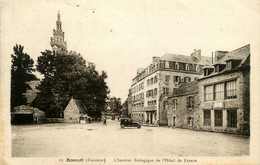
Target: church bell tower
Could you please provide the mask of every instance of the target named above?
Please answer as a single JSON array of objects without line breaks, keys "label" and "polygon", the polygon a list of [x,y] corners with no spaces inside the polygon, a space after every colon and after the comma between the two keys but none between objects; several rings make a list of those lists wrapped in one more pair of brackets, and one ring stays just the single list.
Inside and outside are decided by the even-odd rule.
[{"label": "church bell tower", "polygon": [[64,37],[65,33],[62,30],[62,24],[60,16],[60,12],[58,11],[57,19],[56,24],[56,29],[53,29],[53,37],[51,37],[51,41],[50,44],[54,53],[67,52],[67,44],[65,40],[64,42]]}]

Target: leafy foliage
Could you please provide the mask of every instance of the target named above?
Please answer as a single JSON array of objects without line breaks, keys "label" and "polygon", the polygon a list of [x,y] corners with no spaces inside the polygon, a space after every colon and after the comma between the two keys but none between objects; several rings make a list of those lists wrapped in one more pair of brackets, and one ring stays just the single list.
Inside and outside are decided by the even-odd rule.
[{"label": "leafy foliage", "polygon": [[23,95],[29,87],[26,83],[27,81],[36,80],[38,80],[37,79],[33,73],[32,75],[33,70],[34,62],[30,57],[28,54],[23,52],[24,47],[16,44],[17,45],[13,47],[14,53],[15,54],[11,54],[12,61],[11,70],[11,110],[16,106],[28,104],[25,96]]},{"label": "leafy foliage", "polygon": [[42,82],[38,88],[40,92],[38,96],[37,104],[38,108],[43,110],[46,112],[46,116],[53,117],[63,117],[63,111],[68,103],[72,95],[76,99],[81,100],[84,104],[86,106],[87,112],[90,116],[97,117],[101,116],[101,111],[104,110],[105,105],[105,101],[109,92],[107,85],[105,81],[107,77],[106,73],[104,71],[100,74],[96,71],[94,63],[88,63],[83,59],[81,55],[74,52],[58,54],[53,54],[51,51],[47,50],[41,53],[43,54],[38,58],[37,70],[45,76]]},{"label": "leafy foliage", "polygon": [[119,98],[113,97],[112,96],[109,100],[108,104],[110,108],[110,110],[109,111],[113,113],[121,113],[122,108],[121,99]]}]

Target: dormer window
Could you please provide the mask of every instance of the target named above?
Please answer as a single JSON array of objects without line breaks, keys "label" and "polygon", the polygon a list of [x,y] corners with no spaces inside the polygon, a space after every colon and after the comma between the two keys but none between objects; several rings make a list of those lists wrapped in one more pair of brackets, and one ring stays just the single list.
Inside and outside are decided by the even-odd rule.
[{"label": "dormer window", "polygon": [[196,67],[196,72],[199,73],[200,73],[200,66],[198,64]]},{"label": "dormer window", "polygon": [[175,69],[179,69],[179,63],[176,62],[175,65]]},{"label": "dormer window", "polygon": [[225,68],[225,64],[217,64],[214,66],[215,72],[215,73],[219,73],[220,72]]},{"label": "dormer window", "polygon": [[214,68],[215,67],[206,67],[208,68],[203,68],[204,72],[204,76],[208,76],[209,75],[213,72]]},{"label": "dormer window", "polygon": [[165,63],[165,68],[167,68],[168,70],[169,66],[169,62],[167,60]]},{"label": "dormer window", "polygon": [[227,63],[227,69],[233,69],[239,65],[241,61],[242,60],[236,59],[230,59],[226,61]]},{"label": "dormer window", "polygon": [[185,66],[185,70],[189,71],[190,69],[189,64],[186,64]]},{"label": "dormer window", "polygon": [[216,65],[215,68],[215,73],[218,73],[219,71],[219,65]]}]

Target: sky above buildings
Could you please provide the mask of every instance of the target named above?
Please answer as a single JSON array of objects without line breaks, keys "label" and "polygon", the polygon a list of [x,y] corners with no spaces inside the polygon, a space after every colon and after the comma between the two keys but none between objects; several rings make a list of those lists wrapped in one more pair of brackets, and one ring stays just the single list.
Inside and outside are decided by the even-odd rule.
[{"label": "sky above buildings", "polygon": [[259,4],[245,1],[211,1],[207,0],[195,1],[188,0],[184,1],[170,0],[162,1],[152,0],[132,1],[128,0],[124,1],[119,1],[115,0],[111,1],[85,1],[54,0],[56,1],[44,0],[39,1],[27,0],[19,1],[14,0],[6,1],[1,2],[1,37],[2,41],[1,60],[5,57],[8,60],[3,64],[5,68],[11,68],[10,55],[13,51],[14,44],[20,44],[24,46],[27,53],[37,62],[37,57],[41,55],[40,52],[51,48],[50,43],[50,39],[53,35],[53,30],[56,26],[57,14],[59,9],[61,14],[62,28],[65,33],[65,41],[67,41],[68,49],[78,52],[88,61],[95,63],[98,71],[105,70],[108,75],[107,82],[111,92],[110,95],[122,98],[123,102],[127,97],[129,87],[130,88],[132,79],[136,74],[137,68],[142,68],[148,66],[152,61],[152,56],[161,56],[167,53],[190,55],[194,49],[201,49],[204,56],[211,56],[211,51],[223,50],[230,51],[236,49],[245,45],[260,42],[256,38],[259,34]]}]

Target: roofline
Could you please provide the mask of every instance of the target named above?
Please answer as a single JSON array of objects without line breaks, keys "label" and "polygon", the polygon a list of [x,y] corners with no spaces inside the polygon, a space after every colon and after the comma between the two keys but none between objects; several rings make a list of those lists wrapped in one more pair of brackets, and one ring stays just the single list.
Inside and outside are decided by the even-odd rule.
[{"label": "roofline", "polygon": [[172,98],[177,97],[186,96],[194,94],[198,94],[198,92],[192,92],[194,93],[182,94],[176,95],[168,96],[168,98]]},{"label": "roofline", "polygon": [[249,66],[243,66],[230,70],[226,70],[226,71],[211,75],[204,77],[198,79],[198,81],[202,80],[216,76],[229,73],[239,71],[243,68],[247,67],[251,67]]},{"label": "roofline", "polygon": [[[167,69],[159,69],[149,74],[142,78],[138,81],[132,84],[131,83],[131,87],[140,81],[153,74],[157,72],[158,71],[167,71],[176,72],[187,73],[191,74],[202,75],[202,73],[193,72],[181,70],[177,70]],[[136,75],[135,79],[137,77]]]}]

